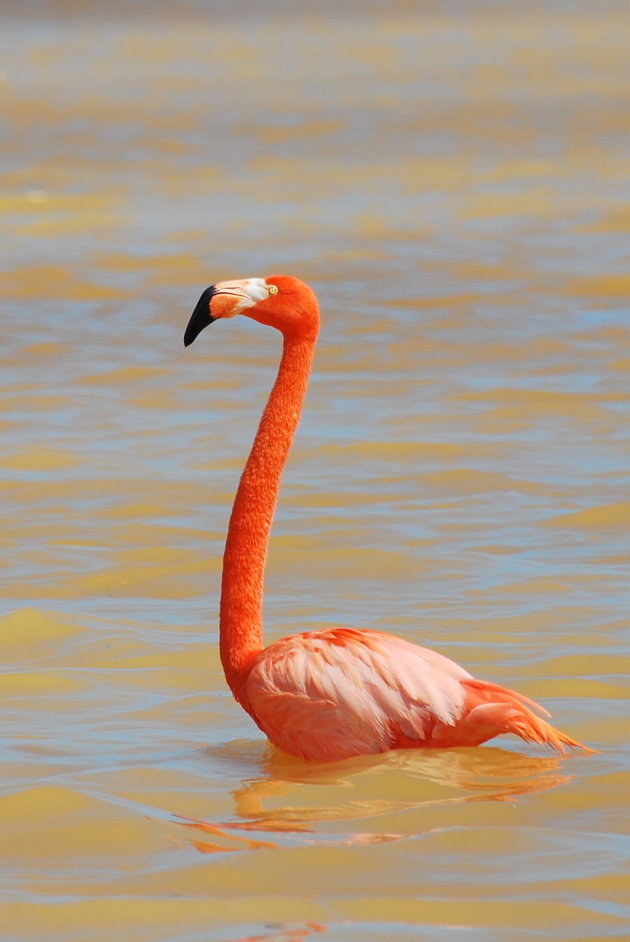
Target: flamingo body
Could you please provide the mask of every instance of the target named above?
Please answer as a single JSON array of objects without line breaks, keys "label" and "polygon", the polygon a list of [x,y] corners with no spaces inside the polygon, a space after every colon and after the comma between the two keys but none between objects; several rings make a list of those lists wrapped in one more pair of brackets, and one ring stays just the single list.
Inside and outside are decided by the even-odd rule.
[{"label": "flamingo body", "polygon": [[548,715],[545,710],[527,698],[504,687],[472,677],[467,671],[441,654],[386,633],[350,628],[336,628],[287,636],[264,649],[262,629],[263,580],[269,536],[281,477],[301,412],[319,325],[318,303],[311,289],[293,277],[280,276],[217,283],[204,291],[189,322],[184,340],[187,346],[206,325],[241,313],[282,332],[284,343],[279,370],[236,493],[224,552],[220,614],[220,650],[226,678],[234,696],[274,745],[288,753],[311,759],[328,761],[400,748],[475,746],[503,733],[513,733],[526,741],[545,743],[562,754],[570,748],[587,748],[559,731],[531,710]]},{"label": "flamingo body", "polygon": [[388,634],[354,629],[338,628],[289,636],[269,646],[259,655],[249,675],[247,686],[252,715],[274,744],[289,753],[326,760],[387,751],[402,743],[429,744],[436,725],[448,726],[454,723],[464,710],[465,692],[462,681],[471,677],[462,668],[438,654]]},{"label": "flamingo body", "polygon": [[508,731],[534,742],[546,742],[559,751],[577,744],[534,714],[529,706],[546,712],[526,698],[507,689],[475,678],[453,661],[436,652],[383,632],[344,628],[290,635],[265,648],[254,662],[247,681],[248,708],[254,720],[276,746],[286,752],[306,758],[330,761],[362,754],[373,754],[397,748],[475,746]]}]

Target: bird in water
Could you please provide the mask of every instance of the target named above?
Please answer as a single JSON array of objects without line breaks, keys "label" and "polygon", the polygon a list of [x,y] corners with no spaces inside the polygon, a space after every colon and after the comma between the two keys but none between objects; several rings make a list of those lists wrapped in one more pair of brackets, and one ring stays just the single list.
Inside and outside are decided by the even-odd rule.
[{"label": "bird in water", "polygon": [[546,744],[559,753],[586,748],[545,721],[548,712],[525,696],[494,683],[477,679],[449,658],[386,632],[345,627],[295,633],[264,648],[262,622],[263,584],[269,538],[281,477],[300,417],[319,328],[318,300],[309,286],[289,275],[218,282],[203,291],[185,331],[184,343],[187,347],[208,324],[241,314],[282,332],[283,348],[279,369],[236,492],[229,524],[223,560],[220,611],[220,653],[225,676],[233,695],[277,749],[306,759],[328,761],[404,748],[477,746],[501,734],[512,733],[526,741]]}]

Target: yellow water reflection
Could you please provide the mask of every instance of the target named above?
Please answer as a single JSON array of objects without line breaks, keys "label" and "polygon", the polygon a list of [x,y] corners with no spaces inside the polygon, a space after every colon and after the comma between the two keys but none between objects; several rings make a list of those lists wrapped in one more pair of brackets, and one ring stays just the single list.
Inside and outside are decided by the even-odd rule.
[{"label": "yellow water reflection", "polygon": [[[192,840],[196,849],[203,853],[278,847],[273,841],[259,841],[243,834],[251,831],[316,833],[318,823],[327,822],[325,834],[338,833],[342,843],[361,844],[388,842],[412,837],[414,824],[426,828],[424,809],[430,806],[479,801],[516,801],[520,796],[566,784],[572,779],[559,759],[522,756],[493,748],[393,752],[383,757],[359,757],[330,764],[305,762],[271,750],[267,764],[268,777],[247,783],[234,793],[235,811],[241,821],[217,823],[183,818],[183,824],[202,833]],[[356,819],[377,828],[369,831],[352,830],[343,837],[343,833]],[[387,831],[388,822],[404,829],[400,831]]]}]

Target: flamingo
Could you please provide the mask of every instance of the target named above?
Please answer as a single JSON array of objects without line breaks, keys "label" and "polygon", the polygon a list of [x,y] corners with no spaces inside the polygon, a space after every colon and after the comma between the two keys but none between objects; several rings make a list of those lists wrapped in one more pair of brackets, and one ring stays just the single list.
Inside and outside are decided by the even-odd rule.
[{"label": "flamingo", "polygon": [[283,349],[277,376],[265,408],[235,496],[224,550],[220,607],[220,654],[226,680],[234,697],[277,749],[308,760],[330,761],[402,748],[477,746],[503,733],[513,733],[524,741],[546,744],[562,755],[571,749],[591,750],[555,728],[533,711],[549,717],[546,710],[525,696],[494,683],[477,679],[449,658],[386,632],[340,626],[293,634],[264,647],[262,621],[263,581],[270,533],[281,477],[299,421],[319,328],[318,301],[311,288],[293,276],[280,276],[221,281],[204,290],[185,330],[184,345],[188,347],[208,324],[241,314],[282,332]]}]

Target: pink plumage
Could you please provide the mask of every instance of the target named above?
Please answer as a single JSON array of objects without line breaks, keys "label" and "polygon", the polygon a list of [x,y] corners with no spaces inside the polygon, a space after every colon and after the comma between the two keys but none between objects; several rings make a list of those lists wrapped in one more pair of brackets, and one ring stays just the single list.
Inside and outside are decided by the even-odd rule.
[{"label": "pink plumage", "polygon": [[436,652],[382,632],[341,628],[293,635],[272,644],[258,656],[248,676],[247,691],[252,717],[275,745],[288,753],[326,761],[402,748],[476,746],[508,730],[532,742],[546,742],[561,752],[579,744],[555,730],[528,707],[543,710],[531,701],[497,685],[477,680],[454,662]]}]

